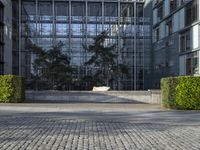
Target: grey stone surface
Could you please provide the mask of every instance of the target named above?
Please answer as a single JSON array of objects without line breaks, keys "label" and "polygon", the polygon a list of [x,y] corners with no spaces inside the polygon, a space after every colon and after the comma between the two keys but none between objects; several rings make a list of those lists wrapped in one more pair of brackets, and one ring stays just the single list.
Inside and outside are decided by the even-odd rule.
[{"label": "grey stone surface", "polygon": [[[108,104],[107,106],[99,104],[74,104],[75,110],[69,108],[74,105],[63,105],[61,106],[67,110],[62,112],[55,112],[53,108],[59,105],[55,105],[43,104],[42,108],[52,108],[45,112],[33,111],[30,108],[29,111],[17,111],[16,107],[22,108],[23,104],[19,105],[11,105],[9,110],[2,110],[1,108],[6,107],[6,105],[1,105],[0,110],[0,149],[3,150],[56,150],[69,150],[73,149],[82,150],[113,150],[149,150],[153,149],[164,150],[200,150],[200,113],[197,111],[178,111],[164,110],[155,106],[146,106],[147,108],[142,109],[143,105],[140,106],[131,104],[123,105],[119,104],[119,105]],[[30,104],[29,108],[37,107],[36,105]],[[124,110],[121,109],[123,106]]]},{"label": "grey stone surface", "polygon": [[148,91],[107,91],[103,92],[87,91],[26,91],[26,97],[27,101],[36,102],[85,102],[91,102],[106,103],[104,102],[111,103],[142,103],[157,104],[161,104],[161,91],[157,90],[152,90]]}]

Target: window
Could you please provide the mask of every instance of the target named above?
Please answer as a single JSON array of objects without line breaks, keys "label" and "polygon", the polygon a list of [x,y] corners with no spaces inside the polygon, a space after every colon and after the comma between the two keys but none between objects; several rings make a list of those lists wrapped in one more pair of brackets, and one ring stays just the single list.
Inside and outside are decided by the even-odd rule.
[{"label": "window", "polygon": [[137,17],[143,17],[143,8],[144,8],[143,4],[137,4],[137,10],[136,8],[137,12]]},{"label": "window", "polygon": [[158,5],[162,0],[154,0],[153,3],[154,1],[154,6]]},{"label": "window", "polygon": [[48,2],[40,2],[39,5],[39,11],[40,19],[43,21],[48,21],[53,19],[53,16],[52,3]]},{"label": "window", "polygon": [[185,4],[186,3],[190,1],[193,1],[191,0],[180,0],[179,4],[180,6]]},{"label": "window", "polygon": [[183,33],[181,33],[180,38],[180,51],[183,52],[190,50],[190,31],[188,30]]},{"label": "window", "polygon": [[101,3],[88,3],[88,16],[102,16],[102,8]]},{"label": "window", "polygon": [[118,13],[117,3],[105,3],[105,9],[104,7],[105,11],[104,15],[107,17],[117,17]]},{"label": "window", "polygon": [[197,21],[197,15],[198,17],[197,12],[198,12],[197,9],[197,1],[195,0],[193,2],[186,6],[185,13],[186,26],[190,25],[196,21]]},{"label": "window", "polygon": [[69,4],[64,2],[56,2],[55,5],[54,11],[55,10],[56,19],[58,22],[61,21],[67,21],[69,14]]},{"label": "window", "polygon": [[0,75],[4,73],[4,22],[3,24],[4,20],[4,7],[2,3],[0,1]]},{"label": "window", "polygon": [[121,4],[120,15],[122,17],[133,17],[134,15],[134,9],[133,5],[124,3]]},{"label": "window", "polygon": [[163,6],[161,5],[158,9],[158,20],[161,20],[163,17]]},{"label": "window", "polygon": [[160,35],[159,27],[157,27],[154,31],[154,41],[157,42],[160,38],[159,34]]},{"label": "window", "polygon": [[199,61],[198,54],[197,52],[189,54],[188,53],[186,60],[186,75],[190,75],[199,74],[198,71],[199,73],[199,67],[198,69],[199,64],[198,61],[199,63],[198,59]]},{"label": "window", "polygon": [[170,12],[174,11],[177,7],[178,5],[178,1],[176,0],[170,0]]},{"label": "window", "polygon": [[172,18],[171,18],[167,20],[166,23],[166,35],[168,36],[172,34],[173,30],[173,25]]},{"label": "window", "polygon": [[80,17],[85,16],[85,4],[81,2],[73,2],[71,7],[73,8],[71,8],[72,10],[71,9],[72,13],[71,11],[72,16],[82,16]]}]

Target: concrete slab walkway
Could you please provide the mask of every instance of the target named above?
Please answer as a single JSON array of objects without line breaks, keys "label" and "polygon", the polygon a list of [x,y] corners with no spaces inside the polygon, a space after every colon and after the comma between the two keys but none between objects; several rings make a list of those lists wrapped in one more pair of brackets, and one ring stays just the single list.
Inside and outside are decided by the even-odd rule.
[{"label": "concrete slab walkway", "polygon": [[73,149],[84,150],[90,149],[93,150],[107,150],[105,149],[112,150],[138,150],[136,149],[144,150],[149,149],[168,150],[181,149],[200,150],[200,115],[199,111],[175,111],[163,109],[157,105],[131,104],[81,104],[78,103],[74,104],[0,104],[0,150],[13,150],[17,149],[24,150],[28,149],[33,150],[60,150],[64,149],[69,150]]}]

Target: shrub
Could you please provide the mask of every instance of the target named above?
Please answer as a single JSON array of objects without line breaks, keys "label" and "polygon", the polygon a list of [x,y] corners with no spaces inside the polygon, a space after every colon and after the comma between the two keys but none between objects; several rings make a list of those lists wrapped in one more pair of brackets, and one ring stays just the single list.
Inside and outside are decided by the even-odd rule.
[{"label": "shrub", "polygon": [[161,84],[162,96],[162,100],[163,106],[167,107],[172,108],[176,107],[175,96],[176,91],[175,88],[177,85],[179,81],[178,78],[168,77],[170,78],[165,78],[161,79]]},{"label": "shrub", "polygon": [[11,75],[0,75],[0,102],[3,103],[14,103],[23,102],[25,98],[25,93],[24,82],[24,78],[22,77]]},{"label": "shrub", "polygon": [[196,109],[194,110],[200,109],[200,77],[184,77],[180,78],[180,83],[177,85],[176,90],[176,102],[180,108],[185,109]]},{"label": "shrub", "polygon": [[163,78],[161,81],[162,98],[163,102],[163,106],[171,108],[186,109],[200,109],[200,77],[182,76],[178,77],[175,77]]}]

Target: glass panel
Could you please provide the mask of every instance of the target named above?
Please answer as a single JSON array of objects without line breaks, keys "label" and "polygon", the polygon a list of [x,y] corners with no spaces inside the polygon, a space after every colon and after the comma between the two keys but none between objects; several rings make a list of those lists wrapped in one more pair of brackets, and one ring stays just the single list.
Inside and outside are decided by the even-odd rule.
[{"label": "glass panel", "polygon": [[143,17],[143,4],[137,4],[137,10],[136,8],[137,12],[137,17]]},{"label": "glass panel", "polygon": [[46,35],[52,35],[52,23],[40,23],[39,25],[38,23],[39,29],[39,35],[43,36]]},{"label": "glass panel", "polygon": [[40,20],[52,20],[52,13],[53,15],[52,4],[49,2],[39,2],[39,12]]},{"label": "glass panel", "polygon": [[34,20],[35,19],[36,11],[36,6],[34,2],[23,2],[22,5],[22,15],[24,19],[29,20]]},{"label": "glass panel", "polygon": [[72,2],[72,16],[85,16],[85,3]]},{"label": "glass panel", "polygon": [[72,24],[71,27],[72,35],[78,35],[76,36],[80,35],[78,36],[83,35],[84,31],[84,28],[83,24]]},{"label": "glass panel", "polygon": [[133,17],[134,15],[134,5],[132,4],[121,4],[120,16],[123,17]]},{"label": "glass panel", "polygon": [[64,24],[56,24],[56,35],[60,36],[59,35],[67,36],[68,34],[68,25]]},{"label": "glass panel", "polygon": [[69,7],[68,3],[62,2],[56,2],[55,5],[55,9],[56,21],[61,21],[59,20],[63,21],[61,20],[67,21],[67,19],[69,15]]},{"label": "glass panel", "polygon": [[105,3],[105,16],[110,17],[117,17],[118,9],[117,4],[115,3]]},{"label": "glass panel", "polygon": [[88,16],[101,16],[102,14],[102,10],[101,3],[89,3],[88,6]]},{"label": "glass panel", "polygon": [[72,38],[71,41],[72,54],[71,61],[72,65],[75,65],[80,66],[80,65],[83,61],[84,57],[84,53],[82,47],[83,43],[83,39],[81,38]]}]

